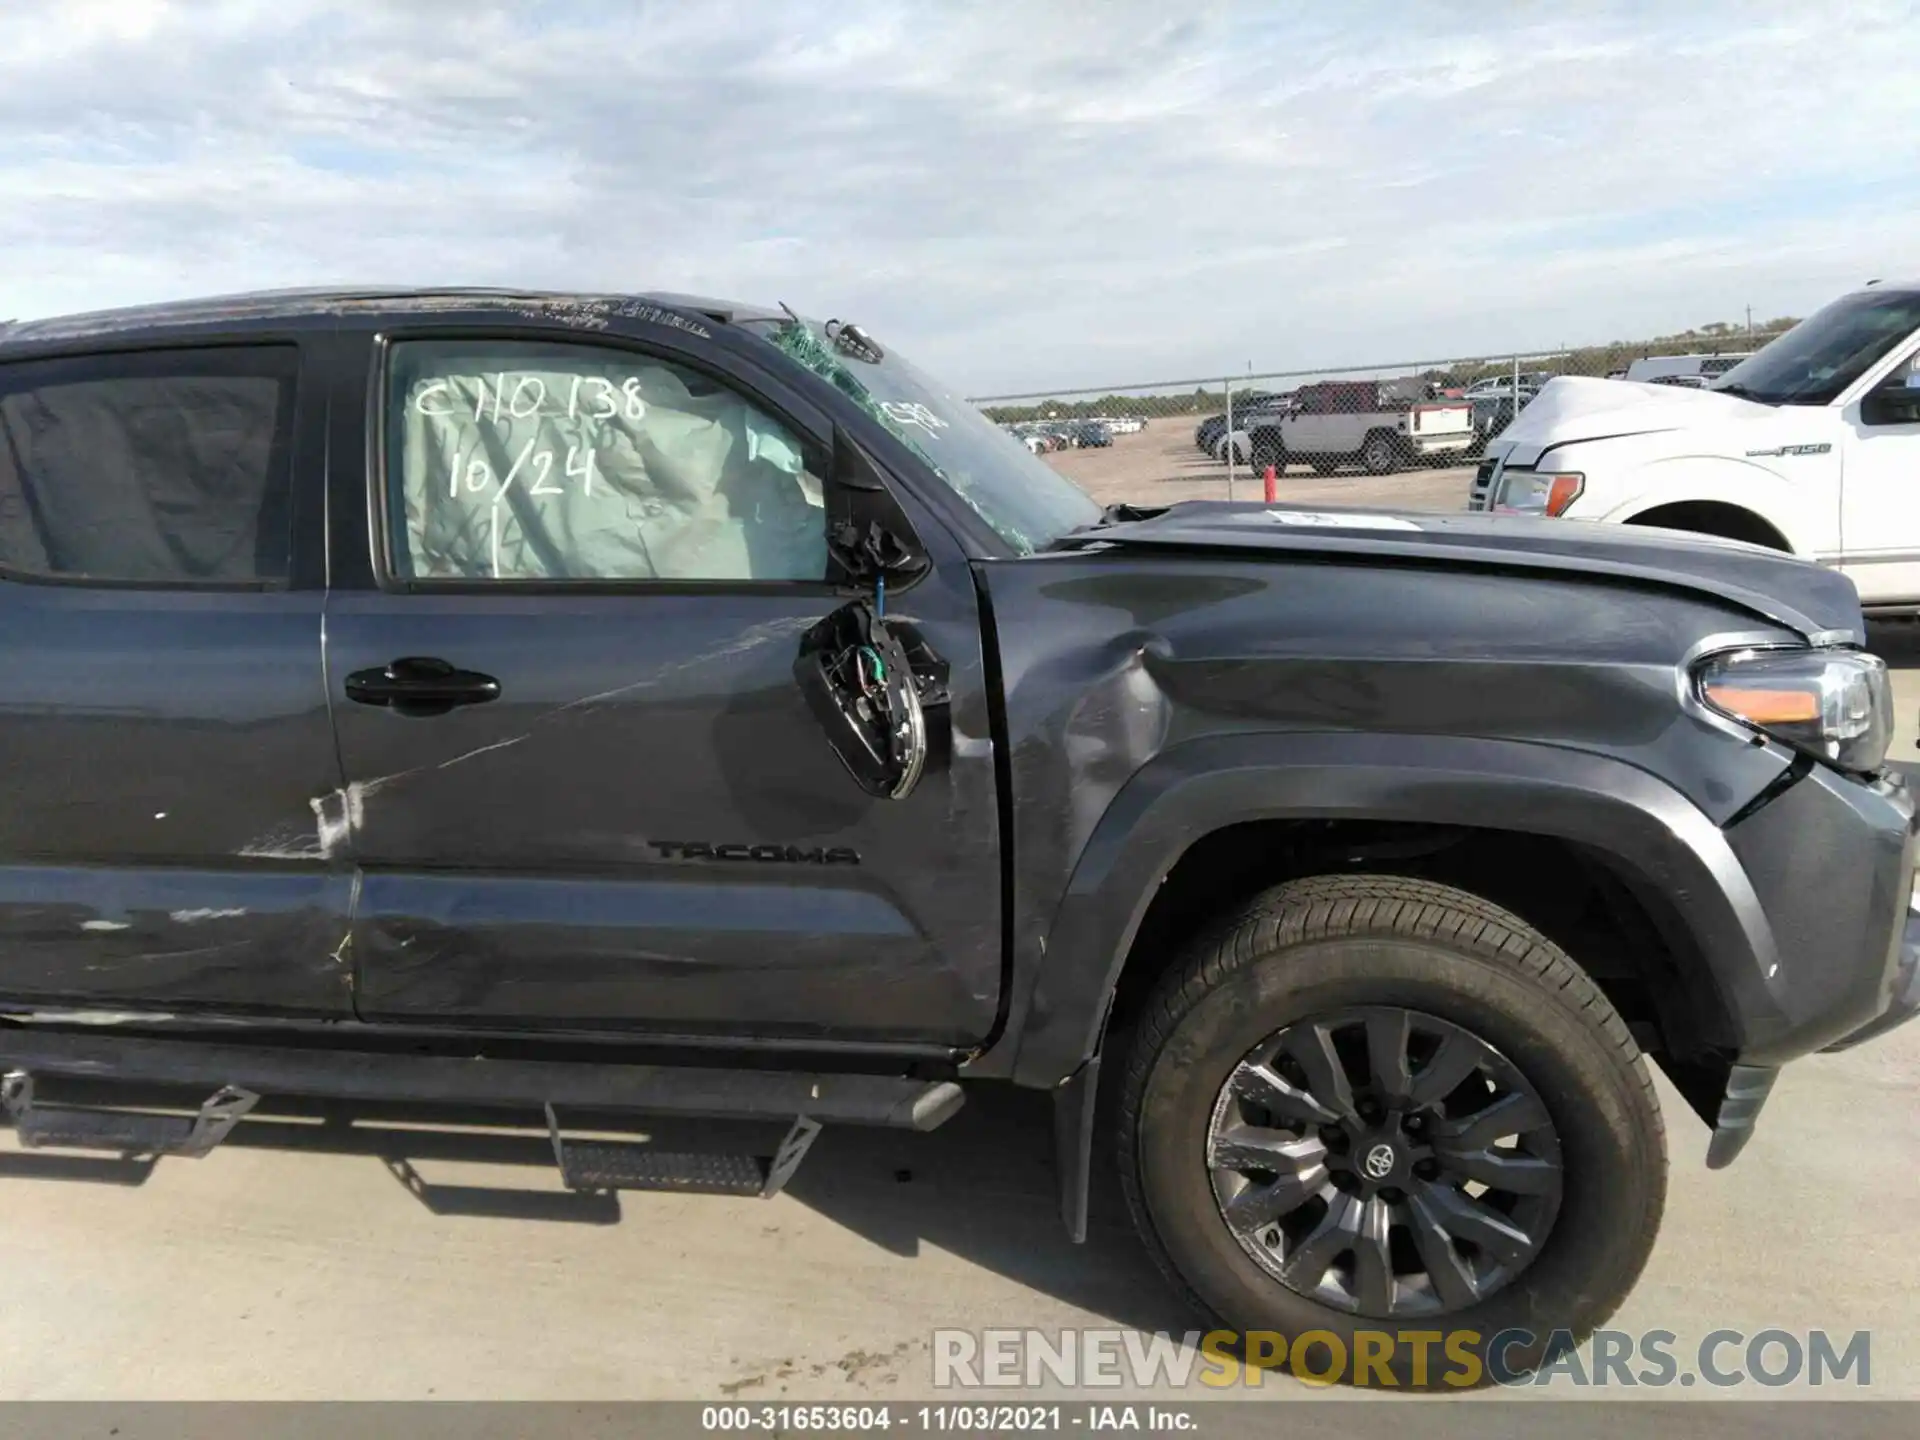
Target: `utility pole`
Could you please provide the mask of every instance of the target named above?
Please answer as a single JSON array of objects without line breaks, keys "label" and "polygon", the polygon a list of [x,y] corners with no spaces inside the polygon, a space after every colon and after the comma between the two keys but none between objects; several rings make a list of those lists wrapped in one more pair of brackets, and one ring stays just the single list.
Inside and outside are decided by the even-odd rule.
[{"label": "utility pole", "polygon": [[1746,331],[1748,346],[1751,348],[1753,337],[1752,314],[1752,308],[1750,304],[1746,306]]}]

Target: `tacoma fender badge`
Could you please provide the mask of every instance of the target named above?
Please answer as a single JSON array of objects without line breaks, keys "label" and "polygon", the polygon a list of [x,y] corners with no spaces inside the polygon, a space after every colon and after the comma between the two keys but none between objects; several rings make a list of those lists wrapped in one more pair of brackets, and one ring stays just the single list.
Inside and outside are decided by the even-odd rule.
[{"label": "tacoma fender badge", "polygon": [[798,846],[794,845],[667,841],[645,841],[646,845],[662,859],[668,860],[830,865],[839,864],[859,865],[862,859],[857,851],[847,847]]}]

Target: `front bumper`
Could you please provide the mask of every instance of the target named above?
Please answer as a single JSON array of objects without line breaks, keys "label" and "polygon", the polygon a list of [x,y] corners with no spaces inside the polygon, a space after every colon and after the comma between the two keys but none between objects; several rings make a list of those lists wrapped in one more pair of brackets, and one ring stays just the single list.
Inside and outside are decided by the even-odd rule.
[{"label": "front bumper", "polygon": [[1920,816],[1904,780],[1891,776],[1871,785],[1851,781],[1816,766],[1803,780],[1727,833],[1767,913],[1779,956],[1764,988],[1772,1005],[1741,1017],[1746,1042],[1730,1069],[1717,1114],[1706,1163],[1716,1169],[1728,1165],[1745,1147],[1783,1061],[1816,1050],[1827,1053],[1848,1049],[1885,1034],[1920,1014],[1920,893],[1913,882],[1920,853]]},{"label": "front bumper", "polygon": [[1913,907],[1915,863],[1920,857],[1920,818],[1906,780],[1895,774],[1865,783],[1816,764],[1797,782],[1724,832],[1763,915],[1755,929],[1770,942],[1743,976],[1729,976],[1736,1034],[1735,1063],[1775,1067],[1795,1057],[1881,1034],[1915,1013],[1915,955],[1920,933]]},{"label": "front bumper", "polygon": [[[1719,1169],[1729,1165],[1744,1148],[1780,1070],[1775,1066],[1734,1065],[1731,1069],[1715,1122],[1707,1158],[1708,1168]],[[1877,1017],[1822,1049],[1822,1054],[1844,1051],[1888,1033],[1920,1014],[1920,909],[1910,902],[1901,943],[1901,957],[1889,1003]]]},{"label": "front bumper", "polygon": [[1916,890],[1909,902],[1900,949],[1900,958],[1888,1005],[1882,1013],[1856,1030],[1823,1047],[1823,1053],[1832,1053],[1846,1050],[1885,1034],[1920,1014],[1920,890]]}]

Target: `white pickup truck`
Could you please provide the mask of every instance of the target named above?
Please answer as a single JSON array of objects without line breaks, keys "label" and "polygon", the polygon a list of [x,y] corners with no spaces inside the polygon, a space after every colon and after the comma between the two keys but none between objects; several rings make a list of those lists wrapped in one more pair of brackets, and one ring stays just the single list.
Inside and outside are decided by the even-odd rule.
[{"label": "white pickup truck", "polygon": [[1715,380],[1708,389],[1570,377],[1553,379],[1510,427],[1489,444],[1468,508],[1667,527],[1768,546],[1838,566],[1854,580],[1866,608],[1883,613],[1920,613],[1920,284],[1875,283],[1833,302]]},{"label": "white pickup truck", "polygon": [[[1344,463],[1357,463],[1371,474],[1383,474],[1446,455],[1465,454],[1475,443],[1471,403],[1464,399],[1428,400],[1425,382],[1414,380],[1330,381],[1300,386],[1292,406],[1277,423],[1280,450],[1286,460],[1308,463],[1317,473],[1330,473]],[[1257,427],[1252,449],[1257,462],[1260,449]]]}]

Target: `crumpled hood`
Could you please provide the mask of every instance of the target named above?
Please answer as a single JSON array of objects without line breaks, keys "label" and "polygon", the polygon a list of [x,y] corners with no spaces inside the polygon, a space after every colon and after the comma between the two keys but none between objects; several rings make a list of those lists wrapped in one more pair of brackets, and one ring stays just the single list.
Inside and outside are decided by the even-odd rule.
[{"label": "crumpled hood", "polygon": [[1759,546],[1672,531],[1567,520],[1471,513],[1425,514],[1370,510],[1314,511],[1256,504],[1195,501],[1068,535],[1055,548],[1146,551],[1161,548],[1353,559],[1357,562],[1436,564],[1509,571],[1515,574],[1585,575],[1627,583],[1649,584],[1708,595],[1802,634],[1864,644],[1864,627],[1854,583],[1834,570]]},{"label": "crumpled hood", "polygon": [[1775,418],[1779,412],[1773,407],[1717,392],[1680,386],[1579,377],[1555,377],[1493,443],[1513,464],[1532,465],[1544,447],[1572,442]]}]

